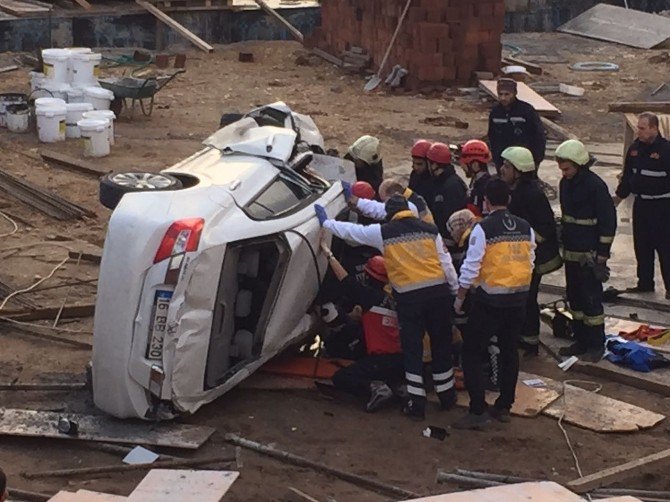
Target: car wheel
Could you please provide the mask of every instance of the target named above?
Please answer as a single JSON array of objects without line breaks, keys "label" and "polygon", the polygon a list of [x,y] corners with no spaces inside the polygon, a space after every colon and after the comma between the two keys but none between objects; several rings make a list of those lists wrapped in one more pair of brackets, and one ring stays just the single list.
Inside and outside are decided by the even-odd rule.
[{"label": "car wheel", "polygon": [[104,176],[100,180],[99,199],[102,205],[110,209],[115,209],[122,197],[127,193],[151,191],[168,191],[181,189],[183,186],[180,180],[167,174],[159,173],[133,172],[123,172],[119,173],[111,173]]}]

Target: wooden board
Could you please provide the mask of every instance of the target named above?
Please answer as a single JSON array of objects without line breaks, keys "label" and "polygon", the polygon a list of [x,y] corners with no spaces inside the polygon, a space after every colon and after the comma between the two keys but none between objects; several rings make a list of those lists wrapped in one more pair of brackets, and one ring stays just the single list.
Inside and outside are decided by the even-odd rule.
[{"label": "wooden board", "polygon": [[213,52],[213,47],[187,29],[182,25],[163,12],[153,5],[143,0],[136,0],[136,3],[151,13],[159,20],[173,29],[202,50],[209,53]]},{"label": "wooden board", "polygon": [[[527,102],[532,105],[539,114],[548,117],[555,117],[560,116],[561,112],[560,110],[524,83],[518,81],[517,85],[518,93],[517,97],[521,100]],[[493,80],[481,80],[479,83],[479,87],[493,97],[497,99],[497,81]]]},{"label": "wooden board", "polygon": [[451,502],[574,502],[583,502],[582,498],[557,483],[547,481],[543,482],[533,482],[498,486],[490,488],[472,490],[407,500],[404,502]]},{"label": "wooden board", "polygon": [[670,38],[670,24],[667,17],[612,5],[599,4],[559,27],[557,31],[568,33],[645,49],[650,49]]},{"label": "wooden board", "polygon": [[0,0],[0,10],[19,17],[24,16],[38,15],[50,12],[50,9],[36,5],[18,1],[16,0]]},{"label": "wooden board", "polygon": [[[191,449],[197,449],[212,435],[215,429],[210,427],[186,425],[171,423],[159,423],[115,420],[111,417],[5,408],[0,408],[0,435],[57,438],[71,440],[83,440],[140,445],[149,445]],[[70,436],[58,432],[57,425],[60,417],[64,417],[78,424],[79,432],[78,436]]]},{"label": "wooden board", "polygon": [[96,179],[109,173],[112,170],[98,169],[95,164],[55,151],[42,149],[40,152],[40,156],[46,161],[62,167],[66,169],[88,175]]},{"label": "wooden board", "polygon": [[78,490],[77,492],[60,491],[56,495],[49,499],[49,502],[120,502],[125,501],[128,499],[122,496],[90,491],[88,490]]},{"label": "wooden board", "polygon": [[[516,390],[515,401],[511,411],[512,415],[523,417],[536,417],[548,406],[558,399],[562,393],[561,384],[551,379],[531,374],[520,372]],[[533,379],[538,377],[546,382],[548,387],[542,388],[533,388],[524,384],[523,380]],[[469,398],[467,392],[458,392],[458,398],[457,405],[465,407],[469,407]],[[499,393],[487,391],[486,396],[486,400],[489,405],[493,405]]]},{"label": "wooden board", "polygon": [[638,476],[648,471],[670,463],[670,448],[662,451],[615,466],[603,470],[587,476],[568,482],[567,487],[578,493],[585,493],[590,491],[625,479],[632,476]]},{"label": "wooden board", "polygon": [[240,473],[233,471],[209,471],[152,469],[129,496],[127,500],[131,502],[169,502],[182,501],[219,502],[230,488]]},{"label": "wooden board", "polygon": [[565,385],[563,396],[548,407],[544,409],[542,413],[557,419],[563,416],[563,421],[596,432],[635,432],[653,427],[664,420],[665,416],[636,406],[570,385]]}]

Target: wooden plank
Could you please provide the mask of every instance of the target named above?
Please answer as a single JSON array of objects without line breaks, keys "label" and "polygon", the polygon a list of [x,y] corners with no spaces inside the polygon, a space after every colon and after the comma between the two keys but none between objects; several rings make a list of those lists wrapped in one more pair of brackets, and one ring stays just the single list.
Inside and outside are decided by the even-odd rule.
[{"label": "wooden plank", "polygon": [[86,10],[90,10],[91,8],[91,4],[86,0],[73,0],[79,5]]},{"label": "wooden plank", "polygon": [[51,502],[117,502],[126,501],[127,497],[86,490],[79,490],[76,492],[60,491],[48,501]]},{"label": "wooden plank", "polygon": [[590,475],[568,482],[567,487],[578,493],[585,493],[592,490],[612,483],[621,481],[632,476],[637,476],[670,462],[670,448],[662,451],[600,471]]},{"label": "wooden plank", "polygon": [[557,31],[568,33],[595,39],[618,43],[638,48],[650,49],[670,38],[670,24],[665,17],[636,10],[601,3],[586,11],[559,27]]},{"label": "wooden plank", "polygon": [[11,65],[9,66],[1,67],[0,69],[0,73],[4,73],[17,70],[20,68],[16,65]]},{"label": "wooden plank", "polygon": [[497,486],[489,488],[479,489],[405,500],[405,502],[517,502],[523,501],[532,502],[583,502],[583,499],[566,488],[554,482],[546,481],[542,482],[532,482]]},{"label": "wooden plank", "polygon": [[20,17],[25,16],[37,15],[50,12],[50,9],[39,6],[26,3],[15,0],[0,0],[0,10],[12,15]]},{"label": "wooden plank", "polygon": [[[34,310],[20,311],[3,311],[2,316],[13,320],[22,321],[53,320],[58,314],[60,307],[47,307]],[[65,306],[60,316],[61,319],[70,318],[82,318],[94,316],[95,303],[86,303],[88,304],[71,305]]]},{"label": "wooden plank", "polygon": [[304,37],[302,33],[274,10],[263,0],[254,0],[255,3],[265,12],[276,20],[281,24],[286,27],[293,37],[300,43],[304,43]]},{"label": "wooden plank", "polygon": [[182,501],[219,502],[226,494],[239,475],[239,472],[231,471],[209,471],[153,469],[147,475],[138,485],[128,498],[128,502],[165,502]]},{"label": "wooden plank", "polygon": [[86,261],[95,264],[100,264],[102,258],[101,254],[87,253],[81,253],[74,251],[69,251],[68,256],[72,259],[77,259],[81,258],[82,261]]},{"label": "wooden plank", "polygon": [[565,422],[596,432],[635,432],[653,427],[665,419],[665,416],[625,402],[614,399],[570,385],[564,385],[564,391],[563,396],[541,412],[556,419],[562,417]]},{"label": "wooden plank", "polygon": [[[615,112],[639,114],[644,112],[665,113],[665,114],[670,113],[670,102],[616,102],[608,104],[608,112]],[[637,118],[634,122],[637,123]]]},{"label": "wooden plank", "polygon": [[[532,105],[539,114],[549,117],[555,117],[561,114],[560,110],[524,83],[518,81],[517,85],[518,93],[517,97],[521,100],[527,102]],[[491,96],[497,99],[497,81],[493,80],[479,80],[479,87]]]},{"label": "wooden plank", "polygon": [[161,21],[176,31],[195,45],[202,50],[209,53],[213,52],[213,47],[187,29],[182,25],[157,8],[151,4],[143,0],[136,0],[136,3],[148,11]]},{"label": "wooden plank", "polygon": [[39,153],[42,158],[46,161],[73,171],[88,175],[97,178],[109,173],[111,169],[99,169],[92,163],[75,158],[68,155],[53,151],[41,149]]},{"label": "wooden plank", "polygon": [[[82,440],[139,445],[149,445],[190,449],[197,449],[212,435],[215,429],[210,427],[186,425],[171,423],[132,422],[117,420],[107,416],[100,416],[5,408],[0,408],[0,435],[58,438],[68,440]],[[71,436],[58,432],[57,425],[61,416],[78,423],[79,435]]]},{"label": "wooden plank", "polygon": [[343,61],[339,58],[336,57],[321,49],[317,48],[311,48],[311,52],[325,60],[337,66],[343,66]]},{"label": "wooden plank", "polygon": [[570,139],[579,139],[577,136],[550,120],[545,117],[541,116],[540,118],[542,123],[549,132],[554,133],[555,136],[562,141]]},{"label": "wooden plank", "polygon": [[625,384],[632,387],[670,397],[670,369],[665,368],[646,373],[637,372],[633,370],[616,365],[606,360],[595,363],[591,363],[579,361],[572,368],[584,374],[605,378],[611,381]]}]

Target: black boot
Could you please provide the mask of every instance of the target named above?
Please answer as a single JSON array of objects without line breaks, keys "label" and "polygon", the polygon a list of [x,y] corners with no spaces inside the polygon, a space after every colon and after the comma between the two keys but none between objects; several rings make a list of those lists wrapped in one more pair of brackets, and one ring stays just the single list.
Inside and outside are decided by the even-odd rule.
[{"label": "black boot", "polygon": [[584,354],[587,352],[587,348],[578,342],[575,342],[569,346],[560,348],[559,351],[559,355],[568,357],[573,356],[579,356]]},{"label": "black boot", "polygon": [[440,410],[447,411],[451,409],[456,405],[457,401],[457,396],[456,392],[452,390],[452,391],[445,392],[438,394],[440,402]]},{"label": "black boot", "polygon": [[407,402],[402,409],[403,414],[407,416],[414,421],[421,421],[425,420],[425,403],[415,400],[410,398]]}]

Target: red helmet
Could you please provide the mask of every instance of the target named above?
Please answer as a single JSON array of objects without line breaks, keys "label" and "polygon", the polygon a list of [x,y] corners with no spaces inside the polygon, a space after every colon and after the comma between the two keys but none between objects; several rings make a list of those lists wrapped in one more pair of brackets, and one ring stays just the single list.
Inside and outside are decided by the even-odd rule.
[{"label": "red helmet", "polygon": [[373,187],[369,183],[362,181],[358,181],[353,184],[351,188],[353,195],[359,198],[372,200],[376,196],[375,191]]},{"label": "red helmet", "polygon": [[368,275],[381,282],[386,283],[388,282],[388,278],[384,258],[381,256],[374,256],[368,260],[364,268],[364,270]]},{"label": "red helmet", "polygon": [[474,139],[468,141],[463,145],[460,158],[463,163],[469,163],[474,161],[478,161],[485,164],[491,160],[491,153],[489,147],[484,141]]},{"label": "red helmet", "polygon": [[450,149],[448,145],[443,143],[434,143],[429,149],[427,153],[427,159],[438,164],[450,164],[452,160],[452,154]]},{"label": "red helmet", "polygon": [[414,144],[411,150],[411,156],[419,158],[426,158],[428,150],[429,150],[432,144],[430,141],[423,139],[418,139]]}]

